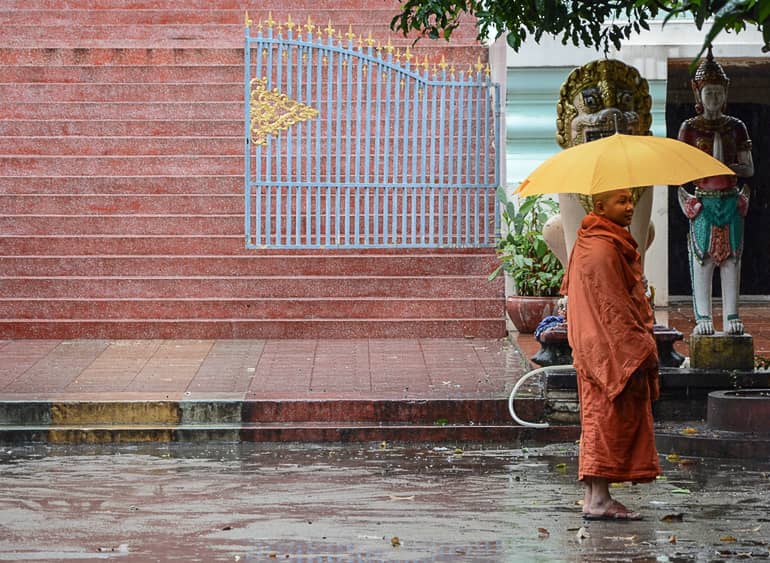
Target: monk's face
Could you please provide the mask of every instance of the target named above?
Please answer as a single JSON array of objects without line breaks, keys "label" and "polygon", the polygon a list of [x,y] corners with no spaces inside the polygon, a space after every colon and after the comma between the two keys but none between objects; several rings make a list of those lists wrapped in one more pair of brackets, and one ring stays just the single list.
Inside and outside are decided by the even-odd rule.
[{"label": "monk's face", "polygon": [[631,190],[623,189],[606,193],[606,195],[602,195],[596,202],[594,212],[598,215],[603,216],[621,226],[626,227],[630,225],[633,216],[634,206]]}]

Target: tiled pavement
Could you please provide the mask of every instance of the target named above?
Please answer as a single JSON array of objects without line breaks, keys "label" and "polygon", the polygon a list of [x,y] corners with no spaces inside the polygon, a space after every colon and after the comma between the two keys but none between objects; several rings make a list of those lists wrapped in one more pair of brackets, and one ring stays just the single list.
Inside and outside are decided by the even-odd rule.
[{"label": "tiled pavement", "polygon": [[526,371],[528,364],[516,346],[505,340],[455,339],[314,340],[11,340],[0,342],[0,399],[5,400],[131,400],[234,399],[257,400],[339,399],[451,399],[475,397],[501,397],[517,377]]},{"label": "tiled pavement", "polygon": [[[357,340],[329,339],[299,340],[0,340],[0,441],[153,441],[203,439],[265,441],[297,440],[314,441],[345,440],[510,440],[537,439],[547,441],[573,439],[579,430],[573,426],[548,428],[548,435],[514,425],[508,411],[507,399],[518,378],[535,366],[527,360],[540,348],[531,335],[514,335],[512,339],[379,339]],[[742,315],[758,356],[770,357],[768,304],[743,305]],[[684,304],[656,311],[657,321],[689,335],[692,327],[692,309]],[[538,420],[544,403],[532,393],[518,412],[526,420]],[[687,355],[686,339],[675,346],[681,354]]]},{"label": "tiled pavement", "polygon": [[[444,399],[505,397],[517,378],[534,366],[528,360],[540,347],[531,335],[514,335],[512,341],[489,339],[380,339],[358,340],[330,339],[298,340],[0,340],[0,400],[31,400],[244,399],[292,400],[303,399]],[[748,331],[754,337],[755,355],[770,358],[770,303],[744,304],[741,311]],[[687,336],[693,326],[691,306],[676,305],[656,311],[657,322],[678,329]],[[676,345],[677,350],[687,356],[686,339]]]}]

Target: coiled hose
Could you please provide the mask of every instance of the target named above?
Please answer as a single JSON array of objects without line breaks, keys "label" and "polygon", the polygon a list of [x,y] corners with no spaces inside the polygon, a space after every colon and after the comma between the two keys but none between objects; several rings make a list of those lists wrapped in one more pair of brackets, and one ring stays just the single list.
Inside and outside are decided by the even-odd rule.
[{"label": "coiled hose", "polygon": [[528,379],[533,376],[550,369],[562,369],[573,368],[574,366],[570,364],[566,364],[564,365],[559,365],[545,366],[531,371],[522,376],[515,384],[511,392],[508,403],[509,412],[516,423],[522,426],[536,428],[546,428],[550,426],[549,423],[528,422],[519,418],[516,413],[514,407],[514,401],[516,393],[521,385]]}]

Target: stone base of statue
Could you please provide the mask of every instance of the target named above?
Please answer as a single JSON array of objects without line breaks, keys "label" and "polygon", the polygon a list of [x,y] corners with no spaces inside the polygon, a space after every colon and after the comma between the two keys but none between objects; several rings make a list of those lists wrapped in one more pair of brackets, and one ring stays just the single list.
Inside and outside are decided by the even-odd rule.
[{"label": "stone base of statue", "polygon": [[[530,359],[535,363],[541,366],[568,365],[572,363],[572,355],[567,336],[567,323],[559,323],[547,329],[540,334],[537,339],[542,348]],[[683,333],[673,328],[657,324],[652,327],[656,342],[660,367],[679,367],[686,359],[674,349],[674,343],[683,339]]]},{"label": "stone base of statue", "polygon": [[752,336],[748,334],[738,335],[728,335],[719,332],[712,335],[691,335],[690,340],[690,367],[694,369],[754,370],[754,349]]},{"label": "stone base of statue", "polygon": [[541,345],[541,349],[531,358],[531,361],[541,366],[569,365],[573,362],[571,348],[568,342],[567,327],[566,323],[559,323],[541,332],[537,339]]}]

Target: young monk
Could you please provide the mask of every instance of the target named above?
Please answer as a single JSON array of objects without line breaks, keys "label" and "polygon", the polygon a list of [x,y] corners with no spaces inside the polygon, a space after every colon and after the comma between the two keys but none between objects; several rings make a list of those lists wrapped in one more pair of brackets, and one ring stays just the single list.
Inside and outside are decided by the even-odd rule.
[{"label": "young monk", "polygon": [[595,195],[593,211],[583,218],[561,291],[568,296],[567,317],[568,339],[573,351],[573,362],[577,372],[582,427],[579,456],[579,478],[585,485],[583,516],[588,519],[639,520],[643,516],[610,497],[609,484],[615,482],[650,482],[661,473],[655,446],[651,402],[659,396],[657,350],[652,332],[653,314],[646,293],[637,245],[628,230],[634,210],[631,191],[624,189]]}]

